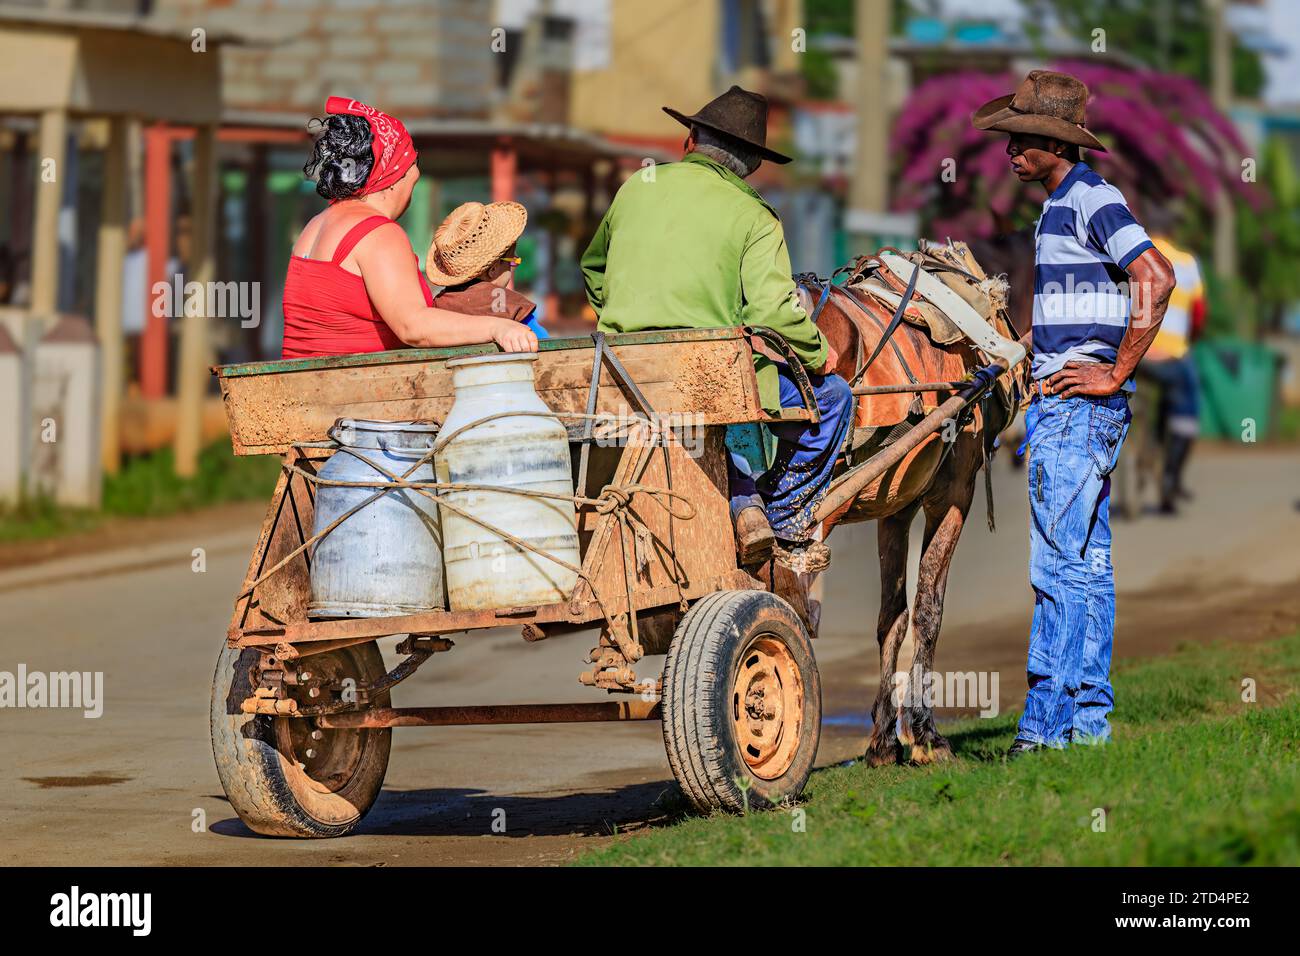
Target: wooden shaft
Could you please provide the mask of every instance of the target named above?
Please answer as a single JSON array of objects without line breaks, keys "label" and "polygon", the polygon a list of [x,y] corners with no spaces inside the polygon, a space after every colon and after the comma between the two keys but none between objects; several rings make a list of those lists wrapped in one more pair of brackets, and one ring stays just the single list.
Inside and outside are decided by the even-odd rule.
[{"label": "wooden shaft", "polygon": [[[816,509],[813,522],[822,521],[834,514],[884,473],[897,465],[913,450],[984,392],[988,385],[972,384],[940,405],[896,442],[865,462],[836,479]],[[986,368],[998,378],[1008,370],[1007,359],[1000,358]],[[1027,344],[1028,336],[1020,341]]]},{"label": "wooden shaft", "polygon": [[909,383],[903,384],[875,386],[857,385],[852,388],[852,395],[857,396],[864,396],[916,392],[939,391],[949,391],[961,387],[962,383],[958,382],[922,382],[913,384]]}]

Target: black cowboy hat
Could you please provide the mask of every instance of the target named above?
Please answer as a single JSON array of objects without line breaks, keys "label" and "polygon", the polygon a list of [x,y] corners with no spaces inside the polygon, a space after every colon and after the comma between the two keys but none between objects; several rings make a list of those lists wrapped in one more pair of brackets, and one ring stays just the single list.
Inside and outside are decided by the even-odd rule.
[{"label": "black cowboy hat", "polygon": [[1029,73],[1015,92],[987,102],[972,117],[973,126],[981,130],[1035,134],[1099,151],[1105,151],[1105,146],[1084,125],[1088,90],[1085,84],[1068,74],[1044,70],[1034,70]]},{"label": "black cowboy hat", "polygon": [[756,149],[762,157],[778,164],[789,163],[792,158],[766,147],[768,101],[761,95],[733,85],[730,89],[707,104],[694,115],[687,116],[669,107],[662,107],[664,112],[685,126],[698,125],[738,140]]}]

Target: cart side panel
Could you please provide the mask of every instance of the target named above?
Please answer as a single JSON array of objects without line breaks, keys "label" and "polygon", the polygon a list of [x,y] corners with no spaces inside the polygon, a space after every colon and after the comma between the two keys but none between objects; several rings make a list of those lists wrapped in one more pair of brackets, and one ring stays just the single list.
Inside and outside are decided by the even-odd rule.
[{"label": "cart side panel", "polygon": [[[311,484],[299,476],[286,471],[280,476],[240,592],[247,592],[254,582],[303,544],[311,534],[314,517],[314,496]],[[231,626],[231,636],[242,630],[304,622],[310,593],[310,550],[292,558],[286,566],[255,586],[251,594],[238,600]],[[285,462],[314,473],[328,457],[327,452],[313,450],[309,456],[294,451],[285,456]]]},{"label": "cart side panel", "polygon": [[[337,418],[350,417],[389,420],[444,420],[453,400],[451,374],[445,363],[458,350],[418,350],[405,357],[401,352],[217,368],[235,453],[242,455],[286,452],[293,442],[320,441]],[[712,425],[763,420],[749,346],[738,330],[706,330],[674,333],[610,336],[610,346],[657,413]],[[584,412],[594,351],[589,347],[551,348],[540,352],[536,372],[538,394],[555,411]],[[605,370],[602,374],[597,410],[618,415],[636,406]]]},{"label": "cart side panel", "polygon": [[[636,520],[630,522],[624,543],[618,518],[585,510],[582,515],[583,527],[592,531],[583,563],[611,614],[626,609],[625,543],[634,565],[632,580],[638,610],[677,602],[673,563],[676,554],[676,575],[682,585],[682,596],[692,600],[734,580],[737,569],[727,493],[724,428],[715,426],[703,429],[684,446],[679,435],[668,438],[670,478],[666,473],[663,448],[630,441],[613,481],[615,485],[643,484],[654,488],[670,488],[688,503],[673,502],[674,509],[694,508],[693,518],[673,518],[653,497],[642,492],[633,495],[628,508]],[[591,595],[585,583],[580,582],[576,597],[583,601]],[[643,524],[646,534],[639,535],[632,529]]]}]

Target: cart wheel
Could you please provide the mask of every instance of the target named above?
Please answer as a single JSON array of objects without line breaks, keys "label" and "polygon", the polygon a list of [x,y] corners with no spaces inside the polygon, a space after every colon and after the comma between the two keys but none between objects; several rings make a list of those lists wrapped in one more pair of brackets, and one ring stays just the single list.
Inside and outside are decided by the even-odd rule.
[{"label": "cart wheel", "polygon": [[[213,685],[211,713],[211,737],[217,769],[227,797],[243,822],[258,834],[315,838],[341,836],[352,830],[372,805],[382,786],[390,753],[391,729],[316,729],[313,719],[242,714],[239,706],[252,693],[250,672],[260,659],[257,650],[225,648],[219,658]],[[386,673],[377,644],[371,642],[310,656],[303,665],[327,681],[349,678],[374,682]],[[389,694],[375,694],[373,706],[389,706]]]},{"label": "cart wheel", "polygon": [[663,686],[663,731],[670,767],[689,800],[702,812],[720,809],[736,812],[749,808],[772,807],[799,795],[811,772],[820,737],[821,685],[808,634],[794,609],[780,597],[762,590],[720,591],[696,602],[677,628],[667,656]]}]

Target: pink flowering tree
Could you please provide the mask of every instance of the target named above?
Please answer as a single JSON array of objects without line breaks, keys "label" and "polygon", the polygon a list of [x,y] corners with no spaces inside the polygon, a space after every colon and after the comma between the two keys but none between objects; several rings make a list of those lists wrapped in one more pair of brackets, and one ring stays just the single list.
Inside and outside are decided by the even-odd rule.
[{"label": "pink flowering tree", "polygon": [[[1266,205],[1263,185],[1242,182],[1241,163],[1247,149],[1229,120],[1216,110],[1203,90],[1190,78],[1144,70],[1128,70],[1082,62],[1065,62],[1053,67],[1079,77],[1091,89],[1087,126],[1107,145],[1109,152],[1085,151],[1085,160],[1129,197],[1144,205],[1182,199],[1189,215],[1208,214],[1224,189],[1256,210]],[[982,238],[1030,223],[1037,217],[1043,197],[1041,187],[1027,188],[1012,174],[1005,151],[1007,134],[976,131],[969,118],[984,102],[1012,91],[1022,77],[961,71],[934,77],[915,88],[894,124],[891,146],[901,176],[895,180],[895,207],[922,212],[923,233],[938,238]]]}]

